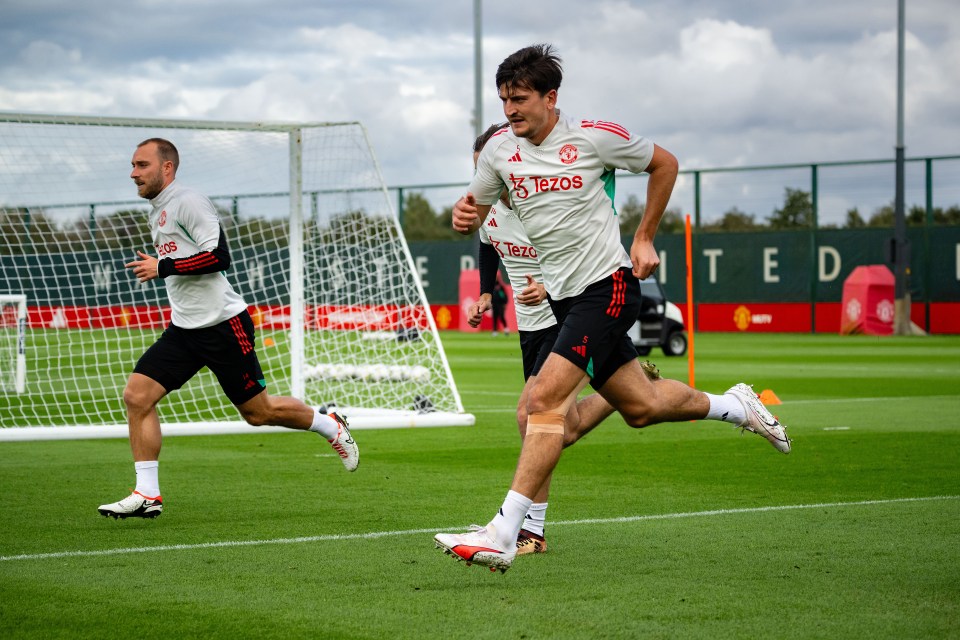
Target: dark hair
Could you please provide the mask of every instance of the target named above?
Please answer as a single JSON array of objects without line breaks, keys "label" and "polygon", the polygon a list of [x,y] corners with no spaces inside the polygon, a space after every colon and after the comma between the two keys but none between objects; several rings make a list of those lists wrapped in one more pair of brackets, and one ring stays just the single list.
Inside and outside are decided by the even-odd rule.
[{"label": "dark hair", "polygon": [[476,139],[473,146],[473,151],[476,153],[480,152],[492,136],[498,131],[508,126],[508,122],[502,122],[504,123],[493,124],[484,132],[479,136]]},{"label": "dark hair", "polygon": [[519,50],[506,58],[497,69],[496,78],[496,83],[498,91],[504,86],[508,89],[519,88],[531,89],[543,95],[552,90],[558,90],[562,80],[562,70],[560,57],[554,53],[553,47],[548,44],[536,44]]},{"label": "dark hair", "polygon": [[158,155],[161,162],[172,161],[175,173],[178,168],[179,164],[179,154],[177,149],[174,144],[167,140],[162,138],[150,138],[137,145],[137,149],[151,143],[157,146]]}]

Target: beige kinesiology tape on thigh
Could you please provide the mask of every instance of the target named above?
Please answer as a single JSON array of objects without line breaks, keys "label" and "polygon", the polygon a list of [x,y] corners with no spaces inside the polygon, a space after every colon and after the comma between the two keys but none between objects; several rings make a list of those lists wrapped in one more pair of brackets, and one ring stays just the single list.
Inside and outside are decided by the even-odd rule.
[{"label": "beige kinesiology tape on thigh", "polygon": [[549,434],[564,435],[564,415],[554,412],[544,411],[531,413],[528,418],[526,433],[527,435],[540,433]]}]

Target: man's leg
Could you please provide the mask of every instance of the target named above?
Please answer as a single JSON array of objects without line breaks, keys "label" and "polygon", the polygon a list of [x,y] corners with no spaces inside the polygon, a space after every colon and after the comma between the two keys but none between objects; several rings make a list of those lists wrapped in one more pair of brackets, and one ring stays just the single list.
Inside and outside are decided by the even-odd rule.
[{"label": "man's leg", "polygon": [[650,380],[636,360],[631,360],[621,366],[599,390],[600,395],[621,414],[629,426],[638,428],[662,422],[673,422],[705,418],[709,409],[709,400],[705,394],[679,381],[662,378],[655,383]]},{"label": "man's leg", "polygon": [[436,534],[435,539],[436,545],[459,560],[465,560],[468,564],[473,562],[487,566],[492,570],[506,571],[511,565],[516,553],[516,541],[524,519],[536,495],[550,476],[558,461],[563,448],[565,416],[576,401],[577,395],[587,382],[587,375],[575,365],[551,352],[529,391],[527,405],[527,425],[520,456],[511,489],[498,512],[487,526],[467,534]]},{"label": "man's leg", "polygon": [[704,419],[721,420],[758,434],[768,440],[772,446],[782,453],[790,453],[791,443],[783,426],[762,404],[750,387],[744,384],[737,384],[722,395],[707,394],[676,380],[661,379],[652,384],[636,360],[631,360],[620,367],[599,390],[600,394],[621,413],[628,425],[639,428],[663,422],[676,422]]},{"label": "man's leg", "polygon": [[[552,475],[550,474],[534,497],[528,510],[524,517],[523,524],[516,541],[517,555],[524,555],[532,553],[541,553],[546,551],[545,528],[549,491]],[[521,442],[525,439],[527,425],[527,414],[526,405],[530,388],[536,383],[537,375],[531,375],[527,379],[517,403],[516,416]]]},{"label": "man's leg", "polygon": [[[517,555],[545,552],[547,547],[544,533],[550,487],[552,476],[551,472],[533,497],[533,502],[524,518],[517,540]],[[600,396],[594,393],[573,403],[565,416],[564,427],[563,448],[570,446],[585,435],[612,413],[614,409]],[[527,414],[526,405],[530,389],[536,382],[537,376],[531,376],[525,385],[518,402],[517,418],[521,439],[525,438],[527,423]]]},{"label": "man's leg", "polygon": [[501,508],[488,526],[489,530],[503,548],[514,544],[528,510],[556,466],[563,448],[566,415],[576,402],[577,395],[588,382],[586,374],[575,365],[555,354],[551,354],[545,362],[528,394],[527,405],[528,418],[526,432],[511,489]]},{"label": "man's leg", "polygon": [[115,503],[98,506],[99,514],[117,519],[130,517],[153,518],[161,515],[163,507],[158,478],[158,463],[162,442],[162,437],[156,405],[167,393],[165,388],[153,379],[140,373],[132,373],[128,380],[123,395],[127,414],[130,445],[133,456],[137,481],[135,490],[131,495]]},{"label": "man's leg", "polygon": [[252,320],[246,311],[235,317],[245,334],[245,339],[238,340],[235,326],[229,321],[220,324],[213,328],[215,342],[205,363],[214,373],[226,395],[238,409],[245,421],[253,426],[273,425],[299,430],[315,431],[327,440],[338,455],[348,471],[355,471],[359,461],[359,451],[350,431],[346,420],[335,412],[328,415],[307,405],[296,398],[280,396],[273,397],[266,391],[263,372],[255,348],[255,330]]},{"label": "man's leg", "polygon": [[245,421],[253,426],[280,426],[298,430],[313,431],[319,434],[329,442],[342,461],[348,471],[355,471],[359,462],[359,450],[350,432],[346,419],[335,412],[327,415],[295,398],[282,396],[271,396],[265,390],[237,406]]},{"label": "man's leg", "polygon": [[314,420],[315,410],[296,398],[280,396],[271,396],[267,391],[263,391],[257,395],[237,406],[242,416],[247,423],[253,426],[280,426],[298,430],[310,430]]},{"label": "man's leg", "polygon": [[163,386],[151,378],[139,373],[131,373],[123,393],[123,398],[126,409],[130,443],[134,462],[158,460],[162,443],[162,436],[156,406],[167,393]]}]

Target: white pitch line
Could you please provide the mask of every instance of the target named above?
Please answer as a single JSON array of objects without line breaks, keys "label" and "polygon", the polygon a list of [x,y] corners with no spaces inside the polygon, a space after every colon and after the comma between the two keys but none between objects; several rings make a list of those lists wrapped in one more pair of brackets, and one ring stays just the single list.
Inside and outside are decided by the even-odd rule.
[{"label": "white pitch line", "polygon": [[[85,551],[71,551],[5,556],[0,556],[0,562],[53,559],[76,557],[93,557],[155,552],[269,545],[297,544],[330,541],[356,540],[435,533],[444,530],[457,530],[465,527],[436,527],[432,528],[347,534],[333,534],[259,540],[213,542],[206,543],[183,544]],[[551,522],[551,526],[595,524],[612,524],[671,519],[809,509],[880,505],[902,503],[960,499],[960,495],[938,496],[842,502],[806,504],[711,510],[704,511],[572,520]]]},{"label": "white pitch line", "polygon": [[960,396],[954,395],[933,395],[931,396],[901,396],[846,398],[814,399],[784,401],[784,404],[794,405],[809,404],[830,404],[853,403],[871,403],[891,401],[892,402],[900,402],[908,400],[941,400],[945,399],[954,400],[960,400]]}]

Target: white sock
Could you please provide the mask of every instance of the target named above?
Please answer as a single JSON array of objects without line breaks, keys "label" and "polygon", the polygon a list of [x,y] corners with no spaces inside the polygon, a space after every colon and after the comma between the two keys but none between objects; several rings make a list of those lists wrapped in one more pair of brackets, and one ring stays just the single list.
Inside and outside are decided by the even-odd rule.
[{"label": "white sock", "polygon": [[339,426],[338,422],[329,416],[316,409],[315,412],[313,423],[309,430],[318,433],[328,440],[331,440],[337,436]]},{"label": "white sock", "polygon": [[540,536],[544,536],[545,520],[545,516],[548,505],[545,501],[544,503],[532,503],[527,513],[524,518],[522,525],[522,529]]},{"label": "white sock", "polygon": [[717,395],[706,393],[711,405],[705,419],[719,420],[738,425],[745,421],[747,416],[744,408],[739,399],[732,395],[727,394],[721,395]]},{"label": "white sock", "polygon": [[500,509],[491,522],[496,532],[498,543],[505,549],[515,548],[516,539],[526,514],[532,504],[532,500],[510,489]]},{"label": "white sock", "polygon": [[135,463],[135,469],[137,481],[135,491],[144,497],[155,498],[161,495],[160,493],[158,477],[158,461],[140,461]]}]

